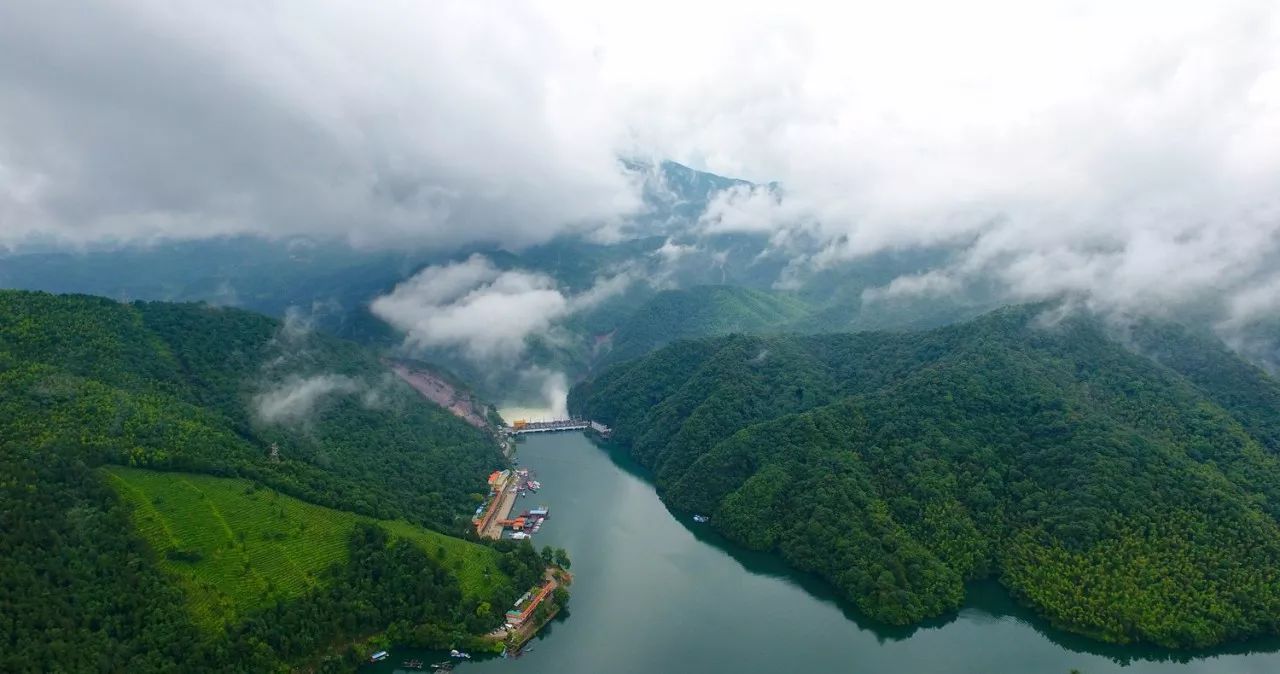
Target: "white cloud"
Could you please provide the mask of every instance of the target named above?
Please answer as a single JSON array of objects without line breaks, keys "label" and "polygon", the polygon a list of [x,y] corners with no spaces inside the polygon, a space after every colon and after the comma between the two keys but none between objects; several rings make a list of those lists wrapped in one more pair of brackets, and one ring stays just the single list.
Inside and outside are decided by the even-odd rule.
[{"label": "white cloud", "polygon": [[793,287],[804,266],[817,269],[852,263],[878,252],[942,246],[960,249],[953,266],[926,277],[903,279],[885,292],[937,292],[992,278],[1014,299],[1076,294],[1097,307],[1163,311],[1240,292],[1266,275],[1280,256],[1280,8],[1266,1],[1216,3],[986,2],[755,6],[710,20],[719,7],[690,7],[691,15],[663,34],[692,48],[679,51],[680,68],[665,53],[642,59],[627,48],[631,35],[653,30],[664,17],[629,16],[610,51],[619,80],[655,87],[638,125],[673,158],[722,173],[781,182],[783,191],[739,188],[719,195],[702,219],[706,231],[771,232],[772,246],[794,258],[780,286]]},{"label": "white cloud", "polygon": [[[54,3],[17,0],[0,6],[0,239],[201,236],[222,232],[338,234],[371,245],[448,245],[485,239],[516,247],[573,230],[604,240],[621,235],[617,220],[638,210],[641,185],[619,168],[618,156],[669,158],[726,175],[781,182],[783,190],[739,188],[718,196],[700,222],[705,232],[761,232],[792,261],[779,285],[794,286],[804,269],[842,265],[882,251],[950,245],[963,251],[935,278],[996,280],[1015,299],[1070,293],[1101,307],[1156,308],[1246,295],[1280,258],[1280,5],[1267,0],[1101,2],[1089,0],[861,3],[794,2],[616,3],[574,2],[502,7],[460,2],[109,2],[68,11]],[[482,293],[441,300],[419,282],[382,304],[427,307],[462,324],[410,311],[414,338],[481,353],[508,353],[571,307],[565,295],[534,273],[484,276]],[[939,291],[938,282],[914,283],[919,290]]]},{"label": "white cloud", "polygon": [[1280,317],[1280,273],[1276,273],[1258,284],[1241,289],[1229,298],[1224,317],[1217,327],[1221,332],[1232,334],[1249,327],[1249,324],[1259,317],[1268,317],[1274,320]]},{"label": "white cloud", "polygon": [[259,419],[267,423],[289,424],[305,421],[325,398],[333,394],[358,392],[364,387],[355,380],[346,376],[328,374],[307,377],[293,376],[254,397],[254,408]]},{"label": "white cloud", "polygon": [[673,263],[690,254],[697,250],[696,246],[687,244],[681,244],[674,241],[670,238],[667,238],[662,245],[655,252],[661,259],[664,263]]},{"label": "white cloud", "polygon": [[69,240],[182,238],[246,232],[343,236],[361,245],[453,245],[480,239],[519,245],[543,240],[561,231],[602,226],[639,207],[637,190],[617,162],[621,131],[615,116],[600,111],[592,46],[533,8],[484,6],[461,2],[228,2],[108,1],[73,11],[36,1],[16,0],[0,7],[0,218],[0,244],[37,237]]},{"label": "white cloud", "polygon": [[637,282],[639,273],[628,267],[616,272],[612,275],[598,277],[591,287],[571,297],[569,303],[569,309],[572,313],[594,309],[604,302],[623,293],[633,284]]},{"label": "white cloud", "polygon": [[765,186],[735,186],[716,194],[699,220],[700,229],[708,234],[729,233],[769,233],[797,224],[804,219],[804,213],[794,210],[792,201],[784,201],[781,194]]},{"label": "white cloud", "polygon": [[500,270],[485,256],[474,255],[464,262],[428,267],[400,284],[391,292],[374,300],[370,308],[375,315],[405,333],[405,344],[412,348],[452,348],[476,363],[487,364],[497,361],[510,361],[523,354],[529,336],[547,334],[557,322],[575,312],[589,309],[626,288],[633,280],[626,272],[600,280],[591,288],[575,295],[562,292],[549,275],[520,270]]},{"label": "white cloud", "polygon": [[955,277],[944,271],[935,270],[919,274],[900,276],[883,287],[869,288],[862,293],[864,301],[872,302],[903,297],[932,297],[949,295],[960,289],[961,284]]}]

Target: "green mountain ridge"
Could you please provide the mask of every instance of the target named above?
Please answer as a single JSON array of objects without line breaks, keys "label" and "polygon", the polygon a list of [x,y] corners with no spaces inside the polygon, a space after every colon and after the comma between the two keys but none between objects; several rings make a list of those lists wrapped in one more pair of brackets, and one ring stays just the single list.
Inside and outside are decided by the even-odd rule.
[{"label": "green mountain ridge", "polygon": [[[412,389],[390,375],[375,355],[351,343],[314,333],[304,333],[258,314],[197,304],[140,303],[124,304],[89,296],[64,296],[0,291],[0,413],[0,437],[84,446],[102,460],[141,466],[251,477],[299,498],[387,519],[404,517],[445,530],[462,530],[458,520],[469,513],[470,495],[486,491],[482,476],[502,461],[497,447],[487,436],[440,408],[424,403]],[[317,399],[308,415],[278,423],[265,423],[254,412],[262,396],[275,392],[286,403],[292,388],[302,397],[308,380],[337,385],[340,389]],[[275,444],[279,461],[269,455]]]},{"label": "green mountain ridge", "polygon": [[601,362],[607,364],[636,358],[678,339],[710,336],[740,332],[758,333],[776,331],[807,314],[808,308],[803,302],[791,296],[734,286],[695,286],[687,289],[661,291],[641,305],[621,323],[611,338],[611,348]]},{"label": "green mountain ridge", "polygon": [[[757,185],[669,162],[632,159],[622,162],[642,187],[643,210],[620,226],[619,239],[605,242],[572,231],[523,249],[506,250],[500,242],[476,242],[451,250],[358,248],[338,240],[242,236],[96,247],[80,251],[26,249],[0,253],[0,287],[107,296],[118,300],[205,301],[284,318],[294,311],[306,316],[322,332],[383,348],[402,342],[403,335],[370,312],[370,303],[428,266],[461,262],[474,253],[485,256],[501,269],[519,269],[548,275],[567,296],[584,292],[601,280],[623,272],[638,280],[624,291],[556,322],[548,332],[527,337],[524,365],[577,378],[602,365],[638,356],[675,338],[789,329],[804,332],[875,328],[928,327],[973,315],[984,308],[953,307],[954,298],[879,303],[868,310],[862,292],[906,275],[921,273],[947,259],[947,251],[890,251],[811,273],[793,274],[792,256],[774,247],[764,232],[709,232],[699,224],[713,201],[727,190],[753,188],[780,191],[777,184]],[[499,402],[525,404],[542,398],[544,380],[512,368],[496,371],[467,357],[463,349],[415,347],[411,355],[435,362],[465,377],[480,393]],[[597,338],[617,330],[623,337],[613,355],[601,353]],[[672,311],[689,311],[689,324],[672,320]],[[794,291],[777,292],[778,283],[785,280]],[[673,297],[659,288],[689,295]]]},{"label": "green mountain ridge", "polygon": [[503,462],[494,439],[424,399],[392,374],[376,355],[356,345],[248,312],[192,304],[120,303],[97,297],[0,290],[0,644],[2,671],[350,671],[362,652],[352,645],[379,634],[397,642],[441,647],[481,645],[475,638],[500,624],[503,612],[520,593],[540,581],[545,565],[529,544],[468,542],[462,539],[487,472]]},{"label": "green mountain ridge", "polygon": [[1147,641],[1175,647],[1201,646],[1278,631],[1280,608],[1280,469],[1276,381],[1219,346],[1182,329],[1150,324],[1137,328],[1130,339],[1150,358],[1121,346],[1097,320],[1076,317],[1045,327],[1036,306],[1001,310],[964,324],[924,332],[727,337],[679,342],[573,388],[570,410],[613,426],[616,440],[651,470],[672,507],[711,514],[714,526],[744,547],[776,551],[794,566],[823,576],[871,618],[903,625],[955,610],[963,602],[965,581],[995,576],[1015,595],[1064,628],[1109,641]]}]

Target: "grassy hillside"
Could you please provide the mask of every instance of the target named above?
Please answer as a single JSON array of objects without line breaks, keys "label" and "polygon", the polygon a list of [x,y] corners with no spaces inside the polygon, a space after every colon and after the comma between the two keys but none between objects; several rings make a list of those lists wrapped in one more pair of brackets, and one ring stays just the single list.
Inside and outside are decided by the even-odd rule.
[{"label": "grassy hillside", "polygon": [[348,544],[358,522],[375,522],[395,536],[409,540],[457,576],[464,596],[481,601],[512,593],[509,579],[497,568],[500,555],[495,549],[453,538],[404,522],[379,521],[306,503],[244,480],[108,466],[109,483],[132,508],[135,526],[158,555],[163,569],[177,579],[189,599],[188,604],[200,625],[216,629],[274,601],[294,599],[316,588],[327,568],[348,563]]},{"label": "grassy hillside", "polygon": [[653,470],[669,504],[712,514],[714,526],[745,546],[777,552],[795,566],[822,575],[871,617],[903,625],[958,608],[967,580],[995,576],[1015,594],[1063,627],[1109,641],[1150,641],[1172,646],[1199,646],[1277,631],[1280,600],[1280,450],[1274,434],[1280,383],[1209,342],[1195,345],[1192,334],[1148,332],[1145,346],[1165,345],[1157,360],[1126,349],[1093,320],[1078,318],[1047,326],[1036,307],[1003,310],[967,324],[918,333],[723,338],[679,343],[617,368],[571,392],[570,410],[614,426],[616,439]]},{"label": "grassy hillside", "polygon": [[385,522],[311,505],[242,480],[110,466],[96,469],[86,465],[77,449],[0,445],[0,583],[0,641],[0,672],[39,672],[56,662],[58,671],[210,672],[349,671],[369,653],[346,645],[381,632],[397,643],[434,647],[481,646],[473,638],[492,629],[519,593],[541,580],[544,564],[529,544],[473,544],[402,522]]}]

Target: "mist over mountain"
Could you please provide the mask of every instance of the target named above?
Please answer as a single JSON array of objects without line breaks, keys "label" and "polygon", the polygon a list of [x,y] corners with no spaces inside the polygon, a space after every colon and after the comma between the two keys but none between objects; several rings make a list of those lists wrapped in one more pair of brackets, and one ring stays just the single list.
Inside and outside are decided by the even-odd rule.
[{"label": "mist over mountain", "polygon": [[[807,332],[930,327],[964,319],[1012,300],[1048,295],[1086,311],[1099,311],[1122,323],[1146,316],[1173,318],[1216,331],[1233,349],[1267,369],[1276,367],[1279,331],[1267,322],[1272,295],[1264,284],[1228,302],[1206,290],[1188,301],[1147,305],[1108,304],[1093,294],[1008,288],[997,275],[974,276],[955,283],[946,275],[972,251],[955,245],[881,252],[806,271],[765,232],[720,231],[714,223],[725,200],[745,189],[782,195],[782,185],[758,185],[695,170],[673,162],[626,161],[626,170],[643,186],[644,214],[626,220],[614,241],[566,233],[539,245],[516,249],[485,243],[450,250],[358,248],[341,241],[304,238],[271,239],[254,236],[100,246],[74,251],[12,252],[0,259],[0,286],[96,294],[120,299],[193,300],[246,308],[282,317],[292,310],[327,332],[376,344],[400,354],[426,358],[462,374],[490,393],[504,391],[525,403],[542,398],[551,377],[579,378],[602,364],[639,355],[674,338],[755,330]],[[725,288],[718,293],[750,293],[789,308],[763,322],[740,303],[705,302],[712,287]],[[686,302],[702,318],[686,325],[684,313],[661,317],[671,303]],[[662,322],[677,319],[682,325],[659,339],[634,337],[669,330]]]},{"label": "mist over mountain", "polygon": [[[891,256],[930,257],[851,289],[881,303],[995,296],[1002,302],[1067,297],[1093,310],[1119,314],[1198,312],[1243,344],[1260,338],[1243,327],[1276,310],[1280,91],[1280,18],[1271,3],[1243,0],[1210,6],[1141,2],[1123,7],[1055,2],[1035,7],[851,7],[795,14],[764,5],[731,17],[712,7],[527,9],[504,13],[465,4],[253,9],[238,4],[174,8],[166,2],[106,3],[78,15],[33,2],[11,3],[0,14],[0,179],[0,246],[56,248],[244,236],[342,241],[363,248],[444,252],[475,246],[523,252],[567,239],[613,244],[652,236],[675,271],[671,284],[716,283],[805,291]],[[654,49],[647,30],[681,40],[688,50],[679,57]],[[839,306],[852,313],[864,298],[845,297]],[[685,172],[667,158],[707,171]]]},{"label": "mist over mountain", "polygon": [[[511,666],[561,672],[778,669],[1058,671],[1176,663],[1201,672],[1275,670],[1280,622],[1280,32],[1280,4],[1267,0],[772,2],[485,4],[461,1],[105,0],[87,6],[13,0],[0,4],[0,381],[0,645],[0,671],[337,671],[508,666],[485,656],[514,655],[552,618],[569,620],[537,658]],[[529,542],[543,522],[515,504],[542,487],[517,469],[549,447],[577,458],[549,466],[547,502],[568,493],[565,527],[543,540],[583,549],[581,623],[569,616],[566,551]],[[777,610],[745,625],[741,615],[767,605]],[[958,637],[970,659],[951,658]]]},{"label": "mist over mountain", "polygon": [[[875,319],[860,318],[863,291],[924,270],[943,253],[886,253],[808,277],[799,285],[788,274],[789,258],[776,254],[764,234],[707,232],[704,222],[710,204],[728,190],[755,186],[669,162],[626,161],[627,170],[644,185],[644,214],[626,221],[617,240],[603,241],[568,233],[538,245],[513,251],[489,244],[447,250],[394,250],[357,248],[340,241],[305,238],[270,239],[252,236],[90,247],[86,250],[12,253],[0,259],[0,285],[49,291],[90,293],[127,300],[201,301],[250,309],[281,317],[291,311],[306,317],[319,329],[439,362],[492,391],[513,390],[538,399],[548,376],[563,374],[576,379],[599,362],[638,355],[677,336],[696,336],[744,330],[769,324],[770,329],[811,331],[940,323],[951,315],[914,299],[898,302],[900,315],[878,310]],[[664,311],[655,305],[674,301],[700,306],[704,319],[656,341],[646,338],[628,343],[611,356],[613,332],[622,330],[621,337],[667,329],[652,317]],[[788,308],[755,316],[737,306],[700,302],[714,285],[723,293],[750,293]]]}]

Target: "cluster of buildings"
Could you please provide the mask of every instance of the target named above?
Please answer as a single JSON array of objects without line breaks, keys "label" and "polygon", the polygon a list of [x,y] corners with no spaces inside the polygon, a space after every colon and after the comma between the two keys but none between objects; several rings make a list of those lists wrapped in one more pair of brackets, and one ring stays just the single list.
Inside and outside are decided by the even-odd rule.
[{"label": "cluster of buildings", "polygon": [[497,538],[501,531],[497,524],[499,520],[505,519],[516,497],[517,487],[517,474],[510,469],[492,472],[487,479],[490,491],[488,499],[476,509],[473,522],[479,535],[483,537]]},{"label": "cluster of buildings", "polygon": [[535,593],[533,591],[527,592],[515,602],[514,607],[506,613],[506,621],[507,629],[519,628],[530,619],[537,608],[558,585],[554,580],[549,578]]},{"label": "cluster of buildings", "polygon": [[541,487],[540,482],[530,479],[528,469],[494,471],[488,478],[490,491],[489,498],[476,509],[473,522],[480,536],[496,539],[501,537],[504,531],[510,531],[513,539],[523,539],[538,531],[549,514],[548,508],[542,505],[523,511],[519,516],[512,518],[510,514],[518,498],[538,491]]}]

